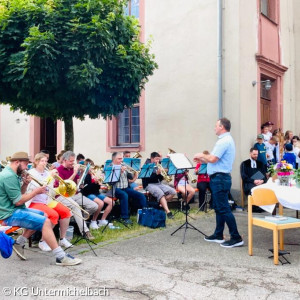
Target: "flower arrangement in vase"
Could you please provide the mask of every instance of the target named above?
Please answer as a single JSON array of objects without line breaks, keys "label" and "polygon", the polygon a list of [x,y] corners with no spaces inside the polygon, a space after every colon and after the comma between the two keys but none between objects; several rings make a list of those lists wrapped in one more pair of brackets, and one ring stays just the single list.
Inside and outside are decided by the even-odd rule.
[{"label": "flower arrangement in vase", "polygon": [[291,175],[295,174],[294,173],[294,170],[292,165],[283,160],[271,166],[269,169],[270,174],[273,178],[274,180],[274,175],[279,179],[280,185],[283,185],[288,186],[290,183]]}]

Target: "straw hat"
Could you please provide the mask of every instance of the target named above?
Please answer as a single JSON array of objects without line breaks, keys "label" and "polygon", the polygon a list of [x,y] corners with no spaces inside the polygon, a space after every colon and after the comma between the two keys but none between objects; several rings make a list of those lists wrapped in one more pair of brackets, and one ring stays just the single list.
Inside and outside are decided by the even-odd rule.
[{"label": "straw hat", "polygon": [[14,161],[18,160],[23,161],[29,161],[29,158],[28,153],[24,152],[17,152],[15,153],[11,156],[10,161]]}]

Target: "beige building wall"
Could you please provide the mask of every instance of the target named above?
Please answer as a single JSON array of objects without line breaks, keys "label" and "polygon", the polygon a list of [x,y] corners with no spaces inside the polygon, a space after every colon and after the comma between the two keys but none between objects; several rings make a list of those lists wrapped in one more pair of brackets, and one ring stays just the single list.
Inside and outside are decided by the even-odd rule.
[{"label": "beige building wall", "polygon": [[[168,146],[179,152],[185,152],[191,159],[194,153],[208,149],[210,152],[217,138],[214,133],[214,125],[218,118],[217,69],[218,10],[217,1],[213,0],[199,1],[190,1],[182,5],[181,1],[156,1],[146,2],[146,36],[152,35],[154,40],[153,48],[159,67],[148,84],[146,90],[146,148],[165,150]],[[257,133],[257,89],[251,85],[252,81],[257,79],[257,70],[255,56],[257,49],[257,9],[255,1],[247,1],[229,0],[223,2],[223,115],[229,118],[232,122],[232,134],[235,140],[237,148],[236,161],[233,174],[233,188],[239,188],[239,162],[249,156],[248,151],[252,144]]]},{"label": "beige building wall", "polygon": [[97,119],[93,119],[87,118],[83,121],[78,120],[73,118],[74,134],[74,151],[76,154],[81,153],[87,158],[89,158],[93,160],[95,164],[103,164],[106,159],[110,158],[110,154],[106,152],[106,121],[102,118]]},{"label": "beige building wall", "polygon": [[165,155],[168,147],[180,152],[186,153],[188,157],[192,159],[194,153],[205,150],[211,150],[214,143],[214,123],[218,116],[217,95],[217,2],[213,0],[206,0],[202,1],[192,0],[185,2],[175,0],[153,0],[146,2],[146,18],[145,23],[146,39],[152,36],[154,40],[152,50],[155,55],[159,68],[150,79],[146,87],[146,107],[145,111],[146,117],[146,146],[147,154],[158,149]]},{"label": "beige building wall", "polygon": [[280,21],[281,25],[280,29],[281,55],[282,65],[288,67],[288,71],[284,75],[283,102],[283,127],[284,131],[291,130],[295,133],[299,134],[300,126],[297,130],[296,120],[297,118],[296,109],[296,104],[295,83],[296,85],[295,76],[296,72],[295,65],[296,57],[295,46],[295,42],[294,21],[297,21],[292,18],[295,4],[293,1],[281,0],[280,3]]},{"label": "beige building wall", "polygon": [[[294,77],[295,87],[295,97],[296,101],[295,108],[295,133],[300,136],[300,90],[299,86],[300,80],[300,62],[299,58],[300,48],[300,17],[299,19],[300,13],[300,1],[296,0],[294,0],[290,2],[292,2],[293,14],[292,13],[293,19],[293,26],[292,30],[294,38],[294,43],[295,47],[294,54],[295,54],[294,61],[294,67],[295,73]],[[286,3],[290,1],[286,0]]]},{"label": "beige building wall", "polygon": [[255,1],[224,0],[223,19],[223,55],[224,59],[223,68],[224,83],[223,96],[224,116],[228,117],[232,123],[232,132],[236,145],[236,159],[233,168],[232,176],[233,178],[233,188],[238,190],[240,182],[240,163],[249,157],[249,150],[253,145],[257,132],[257,85],[252,87],[252,81],[257,80],[257,66],[255,56],[258,50],[258,42],[257,38],[258,26],[258,19],[256,3]]},{"label": "beige building wall", "polygon": [[10,111],[10,107],[7,105],[0,105],[0,128],[1,132],[0,143],[0,159],[4,161],[7,156],[11,156],[14,152],[23,151],[30,152],[30,142],[29,138],[30,134],[30,117],[25,114],[18,112],[20,111],[14,112]]}]

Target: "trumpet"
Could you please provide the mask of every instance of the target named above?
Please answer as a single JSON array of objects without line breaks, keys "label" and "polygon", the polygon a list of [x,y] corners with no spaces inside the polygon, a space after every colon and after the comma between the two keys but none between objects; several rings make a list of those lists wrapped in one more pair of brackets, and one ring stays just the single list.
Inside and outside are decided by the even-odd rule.
[{"label": "trumpet", "polygon": [[[87,217],[83,217],[83,216],[76,213],[77,212],[72,211],[72,209],[68,208],[74,214],[75,214],[84,220],[88,220],[90,216],[90,214],[74,201],[68,198],[61,194],[60,194],[58,190],[49,186],[49,180],[47,180],[47,185],[46,185],[48,189],[54,192],[58,195],[61,196],[68,201],[74,206],[75,206],[81,210],[86,216]],[[40,186],[44,186],[44,184],[39,180],[32,175],[26,170],[24,170],[23,173],[25,173],[27,175]],[[48,192],[47,194],[51,199],[55,201],[60,202],[59,200],[54,197]]]},{"label": "trumpet", "polygon": [[169,183],[170,182],[172,181],[172,177],[167,174],[167,173],[160,163],[159,162],[156,166],[160,171],[161,175],[163,176],[165,181]]},{"label": "trumpet", "polygon": [[[109,190],[112,188],[109,184],[103,183],[104,179],[104,165],[92,165],[90,169],[91,173],[96,179],[100,185],[104,186],[103,190],[104,189]],[[97,173],[98,171],[98,175]],[[100,175],[99,173],[100,171]]]},{"label": "trumpet", "polygon": [[192,182],[193,184],[197,182],[197,179],[195,178],[188,172],[187,174],[188,180],[191,184]]},{"label": "trumpet", "polygon": [[46,170],[52,170],[54,168],[52,164],[47,162],[46,168],[48,169]]},{"label": "trumpet", "polygon": [[133,168],[125,163],[121,163],[121,167],[122,166],[126,167],[127,170],[135,174],[135,173],[139,174],[141,172],[139,171],[138,171]]}]

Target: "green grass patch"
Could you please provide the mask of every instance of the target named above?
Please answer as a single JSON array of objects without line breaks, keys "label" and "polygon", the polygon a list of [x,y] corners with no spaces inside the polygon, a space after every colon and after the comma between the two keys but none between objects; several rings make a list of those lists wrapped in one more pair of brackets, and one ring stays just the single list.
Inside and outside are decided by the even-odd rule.
[{"label": "green grass patch", "polygon": [[[185,214],[179,212],[175,214],[174,219],[168,219],[167,217],[166,223],[166,227],[163,227],[154,229],[146,227],[140,225],[135,221],[137,220],[136,216],[131,216],[131,218],[133,225],[128,228],[116,221],[112,222],[115,227],[121,227],[118,229],[110,229],[108,226],[102,234],[103,227],[101,227],[97,230],[91,230],[91,232],[95,238],[94,242],[99,246],[104,245],[126,239],[128,239],[155,232],[158,230],[164,230],[168,227],[180,224],[185,221]],[[198,212],[198,209],[190,209],[189,215],[196,220],[205,216],[211,216],[212,210],[206,214],[203,212]],[[71,242],[75,242],[78,236],[75,236]],[[78,242],[77,245],[85,243],[83,239],[82,241]],[[191,222],[195,221],[190,218],[187,219]],[[173,214],[175,213],[175,210],[172,210]]]}]

